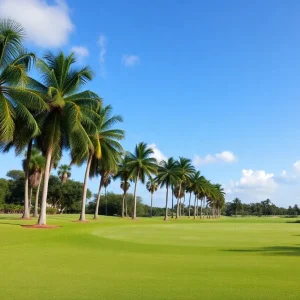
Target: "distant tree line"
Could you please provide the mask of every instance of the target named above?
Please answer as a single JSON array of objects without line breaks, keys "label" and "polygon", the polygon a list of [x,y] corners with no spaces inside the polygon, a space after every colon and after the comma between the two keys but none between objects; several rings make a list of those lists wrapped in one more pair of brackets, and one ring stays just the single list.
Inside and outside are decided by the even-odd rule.
[{"label": "distant tree line", "polygon": [[274,215],[289,216],[296,216],[300,215],[300,209],[296,203],[294,206],[287,207],[289,208],[279,207],[272,203],[270,199],[267,199],[263,201],[255,203],[244,203],[238,198],[236,198],[232,201],[226,203],[224,209],[222,213],[227,216],[270,216]]}]

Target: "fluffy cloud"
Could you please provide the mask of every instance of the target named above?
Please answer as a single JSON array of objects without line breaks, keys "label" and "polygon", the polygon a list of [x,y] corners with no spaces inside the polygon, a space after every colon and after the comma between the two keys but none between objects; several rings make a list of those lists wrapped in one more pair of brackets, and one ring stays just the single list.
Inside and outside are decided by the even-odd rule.
[{"label": "fluffy cloud", "polygon": [[123,55],[122,58],[122,62],[125,66],[130,67],[132,67],[138,64],[139,64],[140,60],[139,56],[133,55]]},{"label": "fluffy cloud", "polygon": [[296,172],[300,172],[300,160],[299,160],[297,161],[293,164],[293,166]]},{"label": "fluffy cloud", "polygon": [[89,56],[89,52],[87,48],[82,46],[75,46],[71,48],[71,52],[74,52],[79,62],[81,62],[85,57]]},{"label": "fluffy cloud", "polygon": [[65,1],[61,0],[56,0],[54,4],[48,4],[47,1],[41,0],[0,0],[0,17],[13,19],[21,24],[25,28],[27,35],[27,39],[42,47],[58,47],[65,44],[68,40],[68,38],[74,27],[69,15],[69,9]]},{"label": "fluffy cloud", "polygon": [[278,182],[277,182],[273,173],[268,173],[263,170],[259,170],[243,169],[241,173],[241,178],[237,181],[231,180],[229,184],[225,186],[227,195],[227,199],[229,197],[231,198],[237,196],[242,197],[245,201],[249,202],[254,201],[261,201],[266,198],[271,197],[274,193],[278,186]]},{"label": "fluffy cloud", "polygon": [[167,158],[157,147],[155,143],[153,143],[149,145],[149,149],[150,147],[153,151],[154,152],[153,157],[159,162],[163,160],[167,160]]},{"label": "fluffy cloud", "polygon": [[100,49],[100,54],[99,58],[101,70],[102,76],[105,76],[105,58],[107,50],[107,39],[105,35],[104,34],[100,34],[98,41],[98,42]]},{"label": "fluffy cloud", "polygon": [[216,155],[208,154],[203,157],[201,157],[197,155],[194,156],[193,162],[195,166],[200,166],[206,164],[216,163],[219,162],[232,163],[237,161],[237,158],[232,152],[228,151],[223,151],[223,152],[215,154]]}]

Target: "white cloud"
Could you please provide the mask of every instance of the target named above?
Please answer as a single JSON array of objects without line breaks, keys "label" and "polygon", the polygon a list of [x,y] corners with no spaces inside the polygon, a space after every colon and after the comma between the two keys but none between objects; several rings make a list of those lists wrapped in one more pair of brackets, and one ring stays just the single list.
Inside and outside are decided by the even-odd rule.
[{"label": "white cloud", "polygon": [[296,172],[300,172],[300,160],[299,160],[297,161],[293,164],[293,166]]},{"label": "white cloud", "polygon": [[104,34],[100,34],[99,36],[98,43],[100,47],[100,54],[99,58],[101,70],[102,76],[105,76],[105,58],[107,50],[107,39],[105,35]]},{"label": "white cloud", "polygon": [[273,196],[279,185],[278,184],[273,173],[267,173],[266,171],[262,170],[243,169],[241,173],[242,173],[241,178],[237,181],[231,180],[229,184],[224,186],[227,194],[227,198],[229,197],[231,198],[236,196],[241,198],[246,202],[262,201],[266,198],[270,198]]},{"label": "white cloud", "polygon": [[286,170],[284,170],[282,171],[280,176],[282,177],[286,177],[287,175],[287,174]]},{"label": "white cloud", "polygon": [[139,64],[140,60],[139,56],[133,55],[123,55],[122,58],[122,62],[125,66],[130,67],[132,67],[138,64]]},{"label": "white cloud", "polygon": [[155,143],[153,143],[148,146],[148,147],[152,149],[154,153],[152,156],[153,157],[159,162],[163,160],[167,160],[167,158],[157,147]]},{"label": "white cloud", "polygon": [[221,162],[229,163],[233,163],[237,161],[237,157],[231,152],[229,151],[223,151],[223,152],[215,154],[216,155],[208,154],[203,157],[201,157],[197,155],[194,156],[193,162],[195,166],[200,166],[206,164],[216,163]]},{"label": "white cloud", "polygon": [[65,1],[61,0],[56,0],[54,4],[48,4],[47,1],[41,0],[0,0],[0,18],[10,18],[20,23],[25,28],[27,39],[42,47],[59,47],[65,44],[68,40],[70,33],[73,31],[74,27],[69,15],[69,9]]},{"label": "white cloud", "polygon": [[71,52],[74,52],[78,61],[81,62],[85,57],[89,56],[89,51],[86,47],[80,46],[75,46],[71,48]]}]

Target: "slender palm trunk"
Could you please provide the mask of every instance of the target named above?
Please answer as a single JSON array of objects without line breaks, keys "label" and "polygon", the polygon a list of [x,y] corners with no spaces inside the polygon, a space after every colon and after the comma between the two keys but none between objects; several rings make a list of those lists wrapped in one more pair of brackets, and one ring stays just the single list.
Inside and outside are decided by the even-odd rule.
[{"label": "slender palm trunk", "polygon": [[139,178],[139,175],[140,171],[138,171],[136,178],[134,192],[134,201],[133,214],[132,219],[136,219],[136,196],[137,186]]},{"label": "slender palm trunk", "polygon": [[185,202],[185,198],[186,196],[184,191],[184,197],[182,205],[182,216],[184,216],[184,208]]},{"label": "slender palm trunk", "polygon": [[29,203],[29,199],[28,201],[29,195],[28,196],[29,192],[29,163],[31,158],[32,146],[32,140],[30,140],[30,141],[27,148],[27,153],[26,160],[24,168],[25,176],[25,185],[24,204],[24,212],[22,217],[23,219],[27,219],[30,218]]},{"label": "slender palm trunk", "polygon": [[153,203],[153,193],[151,193],[151,206],[150,213],[150,217],[152,217],[152,213]]},{"label": "slender palm trunk", "polygon": [[171,188],[172,190],[172,218],[174,218],[174,200],[173,202],[174,198],[173,184]]},{"label": "slender palm trunk", "polygon": [[103,185],[102,178],[102,176],[100,180],[99,188],[97,196],[96,205],[94,215],[94,219],[98,219],[99,217],[99,207],[101,195],[101,190]]},{"label": "slender palm trunk", "polygon": [[31,210],[32,199],[33,189],[31,186],[30,191],[28,206],[29,214]]},{"label": "slender palm trunk", "polygon": [[168,189],[169,185],[167,184],[166,199],[165,214],[164,220],[167,221],[168,219]]},{"label": "slender palm trunk", "polygon": [[107,189],[105,186],[105,197],[106,211],[106,217],[108,215],[107,208]]},{"label": "slender palm trunk", "polygon": [[41,209],[40,214],[38,222],[39,225],[46,225],[46,213],[47,201],[48,187],[50,174],[51,168],[50,168],[52,156],[52,152],[53,152],[52,148],[49,148],[46,155],[46,161],[45,172],[43,190],[42,196]]},{"label": "slender palm trunk", "polygon": [[177,207],[176,214],[176,218],[177,220],[180,216],[180,203],[179,205],[180,201],[181,187],[181,183],[179,186],[179,191],[177,201]]},{"label": "slender palm trunk", "polygon": [[194,205],[194,219],[196,219],[196,196],[195,194]]},{"label": "slender palm trunk", "polygon": [[123,194],[122,205],[122,218],[124,218],[125,214],[125,204],[126,192],[125,190]]},{"label": "slender palm trunk", "polygon": [[86,205],[87,187],[88,179],[91,165],[92,159],[92,155],[90,155],[88,159],[87,166],[86,168],[84,181],[83,188],[82,199],[81,208],[81,212],[80,216],[79,221],[86,221],[86,214],[85,216]]},{"label": "slender palm trunk", "polygon": [[200,217],[202,220],[202,208],[203,202],[203,198],[201,198],[200,201]]},{"label": "slender palm trunk", "polygon": [[35,202],[34,212],[33,217],[38,217],[38,202],[39,198],[40,188],[42,181],[43,174],[42,172],[39,184],[37,188]]},{"label": "slender palm trunk", "polygon": [[190,191],[189,203],[188,214],[188,218],[190,218],[190,211],[191,197],[192,193]]},{"label": "slender palm trunk", "polygon": [[128,208],[127,203],[126,192],[125,195],[125,213],[126,219],[128,216]]}]

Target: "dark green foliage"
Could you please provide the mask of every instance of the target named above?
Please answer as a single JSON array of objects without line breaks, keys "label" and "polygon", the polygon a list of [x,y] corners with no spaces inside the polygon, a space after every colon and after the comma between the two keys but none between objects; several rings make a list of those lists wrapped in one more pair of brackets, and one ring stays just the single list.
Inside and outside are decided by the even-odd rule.
[{"label": "dark green foliage", "polygon": [[8,177],[12,180],[16,180],[22,178],[24,178],[24,171],[20,170],[11,170],[7,172],[6,176]]},{"label": "dark green foliage", "polygon": [[5,179],[0,178],[0,204],[3,204],[5,201],[6,195],[8,194],[9,188],[9,181]]}]

